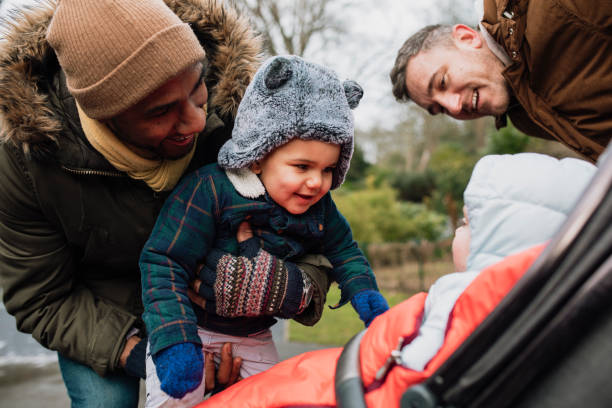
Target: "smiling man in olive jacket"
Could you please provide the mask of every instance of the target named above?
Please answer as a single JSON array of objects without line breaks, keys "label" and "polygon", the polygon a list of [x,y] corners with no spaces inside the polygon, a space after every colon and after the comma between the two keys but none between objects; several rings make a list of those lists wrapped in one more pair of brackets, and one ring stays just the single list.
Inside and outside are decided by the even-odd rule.
[{"label": "smiling man in olive jacket", "polygon": [[[260,44],[244,18],[214,0],[100,0],[65,0],[41,3],[12,16],[2,27],[4,40],[0,45],[0,274],[5,309],[16,318],[18,330],[29,333],[45,347],[58,351],[60,369],[74,407],[102,406],[133,407],[138,403],[139,376],[144,370],[145,331],[141,318],[142,311],[138,257],[166,197],[183,174],[216,160],[219,147],[230,137],[237,106],[259,63]],[[313,255],[297,269],[314,283],[312,303],[296,320],[311,324],[319,320],[328,286],[325,270],[326,260]]]}]

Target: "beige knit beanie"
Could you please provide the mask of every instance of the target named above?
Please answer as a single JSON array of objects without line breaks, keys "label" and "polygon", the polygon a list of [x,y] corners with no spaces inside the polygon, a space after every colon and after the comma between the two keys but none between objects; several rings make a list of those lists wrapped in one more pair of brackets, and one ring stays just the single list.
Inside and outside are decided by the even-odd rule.
[{"label": "beige knit beanie", "polygon": [[204,58],[205,52],[188,24],[184,23],[160,0],[60,0],[47,32],[47,40],[54,49],[67,78],[68,89],[88,116],[94,119],[108,119],[134,105],[173,77]]}]

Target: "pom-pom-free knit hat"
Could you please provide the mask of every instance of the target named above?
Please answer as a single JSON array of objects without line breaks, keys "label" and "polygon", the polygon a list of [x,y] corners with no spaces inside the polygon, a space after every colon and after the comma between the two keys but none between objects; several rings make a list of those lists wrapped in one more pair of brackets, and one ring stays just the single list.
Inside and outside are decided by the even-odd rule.
[{"label": "pom-pom-free knit hat", "polygon": [[333,71],[323,66],[307,62],[296,56],[279,56],[268,59],[259,69],[247,89],[238,109],[232,136],[222,147],[218,156],[218,162],[221,167],[227,169],[242,169],[263,158],[270,152],[296,138],[304,140],[316,140],[341,145],[339,160],[333,174],[332,189],[341,185],[348,170],[353,150],[354,127],[351,109],[356,107],[363,95],[363,90],[356,82],[348,80],[341,82]]},{"label": "pom-pom-free knit hat", "polygon": [[188,24],[184,23],[160,0],[60,0],[47,32],[47,40],[55,52],[66,76],[68,88],[88,117],[95,119],[108,119],[134,105],[170,79],[204,58],[205,52]]}]

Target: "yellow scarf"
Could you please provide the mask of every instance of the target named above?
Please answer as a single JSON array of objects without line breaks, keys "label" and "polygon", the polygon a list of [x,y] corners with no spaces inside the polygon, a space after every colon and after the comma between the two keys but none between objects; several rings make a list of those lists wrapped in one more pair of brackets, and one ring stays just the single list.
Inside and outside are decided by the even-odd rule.
[{"label": "yellow scarf", "polygon": [[157,192],[171,190],[176,184],[189,164],[194,153],[196,142],[188,154],[177,160],[155,160],[143,158],[131,150],[119,139],[113,133],[106,125],[94,119],[88,117],[77,103],[78,112],[82,128],[87,139],[94,148],[99,152],[117,169],[126,173],[133,179],[145,181],[150,188]]}]

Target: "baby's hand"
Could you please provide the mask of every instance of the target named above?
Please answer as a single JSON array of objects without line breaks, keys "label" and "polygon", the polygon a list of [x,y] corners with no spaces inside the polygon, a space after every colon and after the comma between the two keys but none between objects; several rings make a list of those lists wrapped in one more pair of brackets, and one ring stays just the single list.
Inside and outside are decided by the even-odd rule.
[{"label": "baby's hand", "polygon": [[243,221],[239,226],[237,233],[237,239],[239,243],[247,240],[253,237],[253,232],[251,227],[248,221]]},{"label": "baby's hand", "polygon": [[390,309],[386,300],[377,290],[367,289],[369,290],[364,290],[355,294],[351,300],[351,303],[359,315],[360,318],[364,323],[367,328],[375,317]]},{"label": "baby's hand", "polygon": [[178,343],[160,351],[153,356],[153,360],[155,364],[161,388],[166,393],[174,398],[180,399],[186,394],[196,389],[202,381],[204,365],[204,359],[201,347],[193,343]]}]

